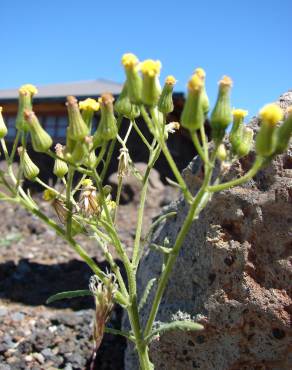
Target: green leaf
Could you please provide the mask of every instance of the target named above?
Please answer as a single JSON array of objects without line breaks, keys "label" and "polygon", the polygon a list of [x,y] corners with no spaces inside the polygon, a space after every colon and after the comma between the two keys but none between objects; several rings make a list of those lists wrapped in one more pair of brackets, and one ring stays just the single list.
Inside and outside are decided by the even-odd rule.
[{"label": "green leaf", "polygon": [[146,286],[140,301],[139,303],[138,310],[139,311],[141,310],[147,301],[147,299],[154,284],[156,280],[156,278],[152,278],[154,279],[149,280]]},{"label": "green leaf", "polygon": [[151,332],[145,339],[146,343],[150,343],[154,336],[170,331],[182,330],[183,331],[192,331],[203,330],[204,328],[201,324],[190,321],[183,321],[177,320],[179,321],[175,321],[168,323],[162,324],[156,329]]},{"label": "green leaf", "polygon": [[110,334],[123,336],[123,337],[127,338],[127,339],[132,341],[135,342],[135,337],[129,332],[118,330],[113,328],[105,327],[105,332]]},{"label": "green leaf", "polygon": [[164,254],[171,254],[172,250],[172,248],[167,248],[163,246],[155,244],[156,243],[153,243],[150,245],[150,249]]},{"label": "green leaf", "polygon": [[67,299],[79,297],[84,296],[92,296],[93,294],[88,290],[76,290],[74,291],[69,291],[58,293],[49,297],[46,302],[46,304],[49,304],[55,301],[63,299]]}]

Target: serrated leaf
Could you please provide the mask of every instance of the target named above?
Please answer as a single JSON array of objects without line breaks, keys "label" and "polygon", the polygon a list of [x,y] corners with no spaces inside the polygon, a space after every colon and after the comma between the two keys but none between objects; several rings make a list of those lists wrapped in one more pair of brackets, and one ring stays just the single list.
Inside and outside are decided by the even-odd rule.
[{"label": "serrated leaf", "polygon": [[46,302],[46,304],[49,304],[55,301],[64,299],[68,299],[85,296],[92,296],[92,293],[88,290],[77,290],[73,291],[69,291],[58,293],[49,297]]},{"label": "serrated leaf", "polygon": [[139,303],[138,310],[139,311],[141,310],[147,301],[149,295],[154,284],[156,280],[156,278],[152,278],[154,279],[149,280],[145,288],[142,296]]},{"label": "serrated leaf", "polygon": [[158,328],[153,330],[145,339],[147,343],[150,343],[154,336],[170,331],[180,330],[185,331],[192,331],[203,330],[204,328],[201,324],[190,321],[183,321],[177,320],[179,321],[174,321],[169,323],[163,324],[161,324]]}]

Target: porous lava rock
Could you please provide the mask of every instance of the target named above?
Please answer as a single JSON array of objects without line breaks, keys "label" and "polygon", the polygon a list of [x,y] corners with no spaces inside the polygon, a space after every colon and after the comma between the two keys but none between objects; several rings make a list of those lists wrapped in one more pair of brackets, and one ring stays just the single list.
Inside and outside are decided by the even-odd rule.
[{"label": "porous lava rock", "polygon": [[[180,318],[191,318],[203,324],[205,330],[198,332],[185,332],[177,331],[165,333],[151,343],[150,356],[157,370],[189,370],[193,369],[238,370],[264,369],[275,370],[287,370],[292,368],[291,314],[292,310],[291,288],[292,270],[292,144],[287,153],[277,157],[270,165],[259,172],[254,179],[243,185],[215,194],[211,201],[192,226],[185,240],[163,298],[157,318],[161,322],[168,322]],[[177,210],[177,216],[166,221],[156,230],[152,242],[161,244],[166,236],[173,243],[189,209],[181,197],[177,202],[171,204],[163,211]],[[140,296],[148,280],[159,276],[163,259],[159,252],[148,250],[142,260],[138,276]],[[201,162],[195,158],[184,171],[184,176],[190,189],[195,193],[201,181]],[[250,167],[255,155],[253,151],[249,156],[234,165],[227,178],[242,174]],[[134,370],[138,368],[133,348],[129,346],[126,353],[125,369]],[[284,110],[292,103],[292,90],[281,96],[278,102]],[[152,292],[141,314],[143,326],[148,315],[153,296]],[[254,118],[249,125],[258,130],[258,119]]]}]

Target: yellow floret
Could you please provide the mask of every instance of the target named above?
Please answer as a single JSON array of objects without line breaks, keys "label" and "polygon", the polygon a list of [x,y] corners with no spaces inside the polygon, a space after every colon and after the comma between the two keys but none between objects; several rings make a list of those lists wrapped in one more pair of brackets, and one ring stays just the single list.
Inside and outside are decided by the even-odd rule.
[{"label": "yellow floret", "polygon": [[273,103],[272,104],[268,104],[266,105],[260,110],[259,115],[262,121],[266,122],[267,123],[272,126],[275,126],[283,117],[283,112],[281,108],[277,105]]},{"label": "yellow floret", "polygon": [[141,63],[141,71],[143,75],[146,75],[150,77],[154,77],[160,75],[161,63],[159,60],[153,61],[155,60],[148,59]]},{"label": "yellow floret", "polygon": [[227,76],[223,76],[221,80],[219,81],[219,85],[223,87],[232,87],[233,82],[231,78]]},{"label": "yellow floret", "polygon": [[3,108],[4,107],[0,106],[0,114],[2,112]]},{"label": "yellow floret", "polygon": [[133,54],[131,53],[127,53],[122,56],[122,61],[121,59],[122,64],[125,68],[130,69],[135,68],[139,62],[138,58]]},{"label": "yellow floret", "polygon": [[93,184],[93,183],[91,179],[84,179],[81,184],[82,184],[82,186],[86,187],[94,185]]},{"label": "yellow floret", "polygon": [[79,102],[79,108],[82,110],[94,111],[98,111],[100,107],[100,105],[96,100],[89,98],[88,98],[84,100]]},{"label": "yellow floret", "polygon": [[198,67],[195,71],[195,75],[196,73],[200,78],[205,79],[206,75],[206,73],[204,69],[199,67],[199,69]]},{"label": "yellow floret", "polygon": [[242,119],[246,116],[248,115],[248,111],[247,110],[239,109],[233,109],[232,114],[234,118],[238,119]]},{"label": "yellow floret", "polygon": [[188,87],[189,91],[194,91],[192,92],[199,91],[203,86],[203,82],[201,77],[196,73],[194,74],[193,74],[188,83]]},{"label": "yellow floret", "polygon": [[25,94],[23,93],[28,93],[32,95],[32,96],[38,93],[38,91],[36,87],[34,85],[30,84],[27,84],[23,85],[19,88],[19,92]]},{"label": "yellow floret", "polygon": [[177,81],[174,76],[170,75],[166,77],[165,84],[170,85],[175,85]]},{"label": "yellow floret", "polygon": [[46,201],[50,201],[56,198],[56,193],[53,191],[49,189],[46,189],[43,193],[43,199]]}]

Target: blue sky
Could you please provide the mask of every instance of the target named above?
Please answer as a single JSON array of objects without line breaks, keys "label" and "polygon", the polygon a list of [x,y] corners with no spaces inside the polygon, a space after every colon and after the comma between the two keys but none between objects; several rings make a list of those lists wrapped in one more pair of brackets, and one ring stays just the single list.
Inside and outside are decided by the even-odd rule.
[{"label": "blue sky", "polygon": [[147,58],[160,59],[163,66],[161,77],[172,74],[178,79],[177,91],[185,91],[186,82],[194,69],[200,65],[207,71],[207,91],[213,104],[217,90],[217,81],[225,74],[230,75],[235,82],[231,101],[234,106],[248,109],[254,115],[262,105],[275,99],[282,93],[292,88],[292,35],[291,26],[292,0],[275,1],[271,0],[238,0],[172,1],[124,1],[30,0],[24,1],[0,0],[0,89],[18,86],[25,83],[43,84],[101,78],[123,82],[123,71],[120,64],[120,58],[124,52],[135,52],[141,60]]}]

